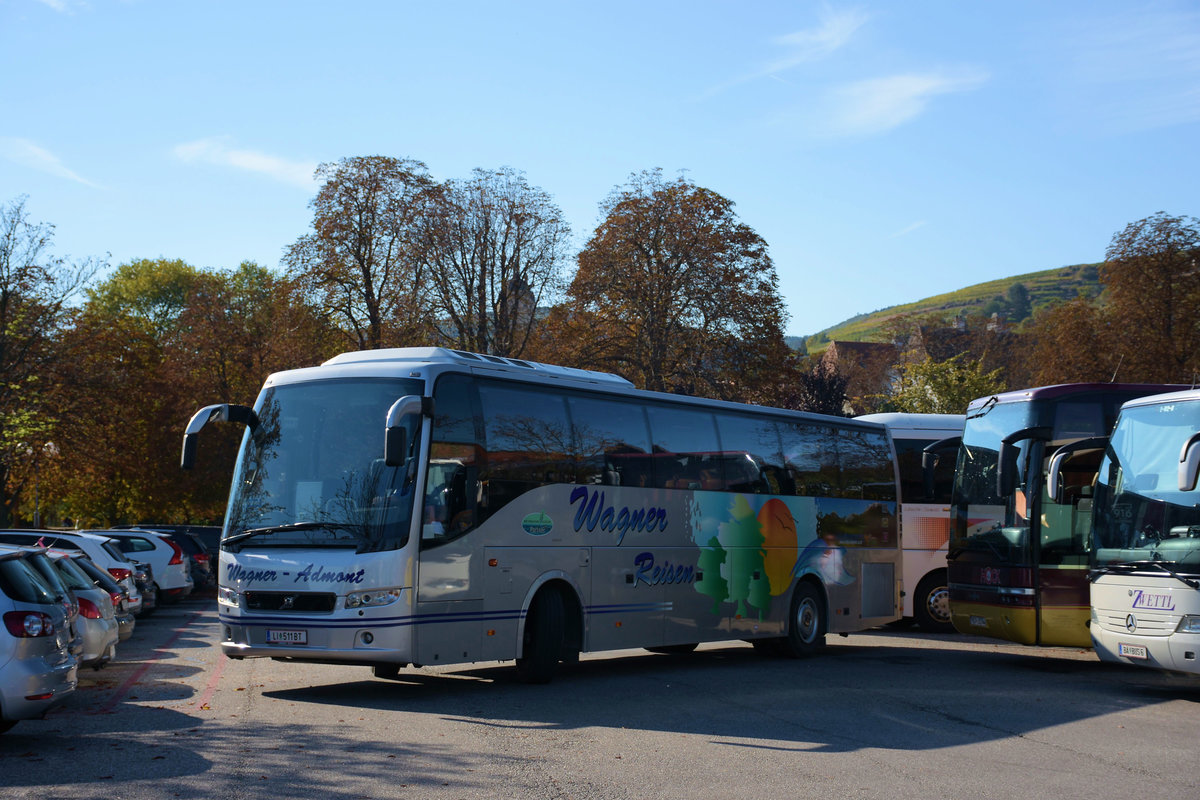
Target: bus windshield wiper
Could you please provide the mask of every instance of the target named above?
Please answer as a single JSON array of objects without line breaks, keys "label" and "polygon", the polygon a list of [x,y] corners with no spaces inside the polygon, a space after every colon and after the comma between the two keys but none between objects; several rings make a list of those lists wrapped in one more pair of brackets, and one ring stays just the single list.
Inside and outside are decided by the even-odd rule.
[{"label": "bus windshield wiper", "polygon": [[1176,570],[1167,562],[1155,559],[1117,562],[1093,568],[1091,572],[1097,574],[1130,573],[1148,569],[1160,569],[1191,588],[1200,590],[1200,581],[1184,576]]},{"label": "bus windshield wiper", "polygon": [[249,529],[226,538],[221,543],[222,545],[233,544],[256,536],[284,532],[311,530],[327,528],[332,529],[349,529],[353,527],[343,523],[331,522],[306,521]]}]

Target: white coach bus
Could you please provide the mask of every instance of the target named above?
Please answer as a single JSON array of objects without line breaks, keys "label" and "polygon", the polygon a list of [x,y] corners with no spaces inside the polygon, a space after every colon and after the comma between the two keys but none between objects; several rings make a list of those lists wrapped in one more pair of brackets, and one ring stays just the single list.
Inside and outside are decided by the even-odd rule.
[{"label": "white coach bus", "polygon": [[218,597],[223,651],[232,658],[257,657],[373,666],[376,677],[395,678],[402,667],[515,659],[523,679],[542,683],[581,652],[636,648],[685,653],[703,641],[746,640],[765,651],[800,657],[824,645],[826,633],[849,633],[899,618],[899,548],[896,475],[892,447],[882,424],[636,390],[626,380],[607,374],[437,348],[349,352],[316,367],[271,374],[253,408],[226,404],[206,407],[193,416],[184,435],[183,467],[192,465],[199,432],[211,420],[245,424],[221,542]]},{"label": "white coach bus", "polygon": [[[955,630],[951,622],[946,559],[950,530],[950,505],[957,451],[962,437],[965,415],[908,413],[879,413],[860,416],[860,420],[879,422],[887,426],[892,437],[900,479],[900,509],[903,597],[903,617],[914,622],[925,632],[951,633]],[[933,456],[929,470],[923,466]]]},{"label": "white coach bus", "polygon": [[1196,487],[1200,465],[1200,391],[1192,390],[1144,397],[1123,403],[1111,437],[1088,440],[1059,450],[1053,458],[1049,492],[1066,497],[1074,490],[1060,476],[1069,472],[1061,465],[1076,451],[1104,447],[1104,455],[1094,487],[1073,487],[1091,507],[1090,570],[1091,636],[1097,655],[1104,660],[1200,674],[1200,490]]}]

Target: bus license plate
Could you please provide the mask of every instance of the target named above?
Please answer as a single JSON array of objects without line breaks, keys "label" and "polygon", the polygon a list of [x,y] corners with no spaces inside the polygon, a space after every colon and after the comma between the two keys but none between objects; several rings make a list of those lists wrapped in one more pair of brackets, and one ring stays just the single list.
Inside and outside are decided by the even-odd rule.
[{"label": "bus license plate", "polygon": [[1118,648],[1118,652],[1120,656],[1136,659],[1141,659],[1143,660],[1148,658],[1147,648],[1144,646],[1119,643]]},{"label": "bus license plate", "polygon": [[274,630],[268,629],[266,632],[266,640],[268,644],[292,644],[307,645],[307,630]]}]

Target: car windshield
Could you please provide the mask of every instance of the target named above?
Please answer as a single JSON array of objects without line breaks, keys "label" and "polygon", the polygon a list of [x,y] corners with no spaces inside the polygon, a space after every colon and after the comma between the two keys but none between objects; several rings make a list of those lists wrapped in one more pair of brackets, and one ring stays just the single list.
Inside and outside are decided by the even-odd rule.
[{"label": "car windshield", "polygon": [[409,464],[402,467],[388,467],[383,460],[386,418],[390,408],[401,396],[422,394],[422,380],[326,380],[266,388],[255,407],[261,424],[253,434],[247,430],[242,443],[227,514],[223,542],[239,547],[353,547],[361,551],[394,549],[405,543],[412,514],[414,469],[411,454],[416,452],[417,429],[408,421]]},{"label": "car windshield", "polygon": [[1200,429],[1200,401],[1132,406],[1124,409],[1110,440],[1096,485],[1093,530],[1094,544],[1094,565],[1103,566],[1133,562],[1163,562],[1193,573],[1200,572],[1200,490],[1180,491],[1178,484],[1180,454],[1184,444]]}]

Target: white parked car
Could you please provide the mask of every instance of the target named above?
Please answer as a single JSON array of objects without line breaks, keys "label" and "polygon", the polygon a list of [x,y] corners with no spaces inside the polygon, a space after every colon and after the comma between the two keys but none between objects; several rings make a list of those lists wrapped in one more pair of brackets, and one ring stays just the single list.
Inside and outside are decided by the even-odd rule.
[{"label": "white parked car", "polygon": [[90,533],[73,531],[19,530],[0,530],[0,542],[24,546],[37,545],[56,548],[79,550],[86,554],[93,562],[110,573],[128,596],[127,610],[136,615],[142,610],[143,599],[134,579],[134,574],[137,568],[134,561],[123,553],[117,541]]},{"label": "white parked car", "polygon": [[151,565],[155,583],[158,588],[158,598],[160,602],[171,603],[180,601],[192,592],[194,585],[189,562],[181,547],[169,538],[152,531],[137,529],[129,529],[89,531],[92,533],[114,539],[122,552],[130,559],[147,562]]}]

